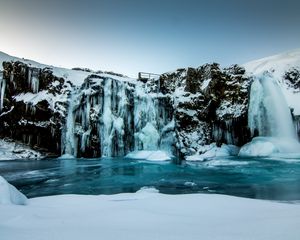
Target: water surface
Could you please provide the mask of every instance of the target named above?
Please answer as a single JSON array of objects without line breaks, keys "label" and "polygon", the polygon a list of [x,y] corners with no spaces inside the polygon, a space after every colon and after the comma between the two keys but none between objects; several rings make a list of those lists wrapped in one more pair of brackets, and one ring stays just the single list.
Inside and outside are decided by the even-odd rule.
[{"label": "water surface", "polygon": [[28,197],[35,197],[62,194],[113,194],[127,192],[134,192],[145,186],[155,187],[162,193],[173,194],[196,193],[215,193],[252,198],[288,201],[300,200],[300,159],[276,159],[238,158],[233,157],[229,158],[218,158],[203,162],[185,162],[178,164],[171,162],[149,162],[141,160],[135,160],[120,158],[82,159],[68,159],[20,160],[0,162],[0,174],[20,190]]}]

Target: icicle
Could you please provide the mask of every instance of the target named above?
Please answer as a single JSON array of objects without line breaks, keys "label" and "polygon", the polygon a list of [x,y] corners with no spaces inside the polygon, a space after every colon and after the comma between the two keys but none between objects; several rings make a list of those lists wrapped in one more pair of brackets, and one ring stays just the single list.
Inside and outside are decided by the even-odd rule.
[{"label": "icicle", "polygon": [[31,80],[31,89],[33,93],[38,93],[39,89],[39,79],[37,77],[33,76]]},{"label": "icicle", "polygon": [[111,103],[112,85],[112,79],[107,78],[104,84],[104,101],[103,106],[102,123],[103,123],[101,127],[101,148],[102,156],[111,156],[111,150],[112,140],[111,136],[112,122],[112,113],[111,109],[112,101]]},{"label": "icicle", "polygon": [[31,82],[32,78],[32,71],[29,67],[28,71],[27,82],[29,88],[32,89],[32,87],[30,86],[32,86]]},{"label": "icicle", "polygon": [[72,93],[71,97],[69,99],[68,115],[67,116],[66,125],[63,130],[64,134],[62,138],[63,140],[62,144],[63,144],[62,150],[64,155],[65,154],[71,155],[76,157],[77,155],[77,147],[75,135],[75,116],[74,109],[75,107],[76,93]]},{"label": "icicle", "polygon": [[87,146],[88,148],[89,146],[89,141],[88,141],[90,136],[91,130],[90,128],[89,130],[88,130],[82,134],[81,141],[81,151],[84,152],[85,152]]},{"label": "icicle", "polygon": [[28,85],[30,89],[33,93],[37,93],[39,90],[39,80],[37,76],[36,76],[37,74],[34,69],[28,69],[28,77],[27,79]]},{"label": "icicle", "polygon": [[14,81],[14,74],[11,70],[10,77],[10,83],[13,83]]},{"label": "icicle", "polygon": [[2,112],[4,103],[4,98],[6,87],[6,81],[3,77],[3,73],[1,71],[0,73],[0,113]]}]

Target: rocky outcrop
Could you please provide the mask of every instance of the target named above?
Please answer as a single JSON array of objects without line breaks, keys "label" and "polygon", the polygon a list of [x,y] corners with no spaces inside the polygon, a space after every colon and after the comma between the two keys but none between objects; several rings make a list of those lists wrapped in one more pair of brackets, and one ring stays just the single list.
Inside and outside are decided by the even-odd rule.
[{"label": "rocky outcrop", "polygon": [[160,79],[161,93],[172,95],[174,100],[175,130],[177,138],[177,146],[182,156],[196,154],[201,147],[199,147],[216,141],[219,146],[223,143],[228,144],[241,145],[249,140],[247,121],[248,91],[251,81],[251,79],[245,75],[245,69],[236,65],[226,69],[221,69],[217,63],[204,65],[196,69],[192,68],[180,69],[174,72],[163,74]]},{"label": "rocky outcrop", "polygon": [[2,89],[1,102],[2,107],[0,115],[0,134],[2,138],[7,137],[25,143],[35,149],[44,151],[58,155],[60,154],[61,138],[61,130],[62,122],[65,116],[66,106],[62,96],[67,97],[67,89],[70,89],[71,83],[66,83],[63,78],[59,78],[53,75],[51,69],[47,68],[41,69],[29,66],[21,62],[3,62],[3,76],[2,83],[5,83],[4,89]]}]

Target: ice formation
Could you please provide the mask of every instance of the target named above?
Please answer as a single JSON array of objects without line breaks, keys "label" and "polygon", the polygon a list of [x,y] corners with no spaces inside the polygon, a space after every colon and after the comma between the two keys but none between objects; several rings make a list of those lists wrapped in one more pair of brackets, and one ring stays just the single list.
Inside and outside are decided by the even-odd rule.
[{"label": "ice formation", "polygon": [[3,106],[4,97],[6,85],[6,81],[3,77],[3,74],[0,70],[0,113],[2,112]]},{"label": "ice formation", "polygon": [[250,100],[248,112],[248,123],[252,136],[260,136],[255,138],[250,142],[242,147],[239,154],[241,156],[267,156],[278,153],[292,153],[300,151],[300,145],[298,142],[292,118],[292,115],[281,89],[276,79],[270,73],[264,73],[252,83],[250,96]]},{"label": "ice formation", "polygon": [[[109,157],[114,156],[123,156],[132,151],[147,150],[165,150],[171,154],[171,147],[173,144],[173,140],[168,133],[172,127],[172,120],[165,116],[166,114],[171,115],[164,110],[163,101],[156,92],[151,91],[139,82],[132,83],[125,81],[121,81],[111,78],[95,76],[87,78],[81,89],[74,90],[69,98],[68,111],[66,123],[62,132],[62,154],[67,154],[77,156],[84,155],[84,152],[93,149],[95,157],[97,155]],[[90,146],[91,142],[94,146]]]}]

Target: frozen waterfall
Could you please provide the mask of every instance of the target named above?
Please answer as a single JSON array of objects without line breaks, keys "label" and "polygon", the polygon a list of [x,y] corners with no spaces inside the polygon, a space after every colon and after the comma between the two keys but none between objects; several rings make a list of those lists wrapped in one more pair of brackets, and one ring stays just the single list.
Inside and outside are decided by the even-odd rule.
[{"label": "frozen waterfall", "polygon": [[253,136],[255,131],[259,131],[258,132],[260,136],[266,136],[284,138],[296,139],[296,133],[293,125],[292,116],[289,108],[287,104],[284,96],[276,80],[270,76],[265,74],[260,79],[256,79],[253,83],[251,87],[250,102],[249,106],[248,119],[249,126]]},{"label": "frozen waterfall", "polygon": [[297,140],[296,131],[293,124],[291,112],[286,102],[285,98],[277,81],[269,73],[265,73],[259,78],[255,79],[251,86],[250,100],[248,112],[248,124],[252,134],[255,138],[249,143],[243,146],[240,151],[240,156],[268,156],[277,153],[285,153],[300,152],[300,145]]},{"label": "frozen waterfall", "polygon": [[146,150],[148,151],[163,150],[167,152],[171,155],[174,151],[173,128],[174,130],[173,109],[168,107],[170,99],[162,97],[142,82],[129,82],[116,80],[111,78],[95,76],[88,77],[81,88],[73,91],[69,100],[67,115],[65,124],[62,134],[62,154],[71,155],[77,157],[101,157],[124,156],[128,153],[134,151]]}]

